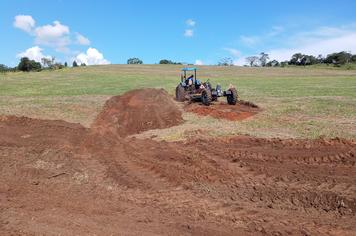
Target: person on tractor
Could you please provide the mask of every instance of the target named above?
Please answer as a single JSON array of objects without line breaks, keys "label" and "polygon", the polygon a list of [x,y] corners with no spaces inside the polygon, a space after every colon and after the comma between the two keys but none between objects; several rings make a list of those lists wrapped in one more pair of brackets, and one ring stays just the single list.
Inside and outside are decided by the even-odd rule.
[{"label": "person on tractor", "polygon": [[194,75],[190,75],[185,81],[185,83],[187,86],[191,86],[193,83]]}]

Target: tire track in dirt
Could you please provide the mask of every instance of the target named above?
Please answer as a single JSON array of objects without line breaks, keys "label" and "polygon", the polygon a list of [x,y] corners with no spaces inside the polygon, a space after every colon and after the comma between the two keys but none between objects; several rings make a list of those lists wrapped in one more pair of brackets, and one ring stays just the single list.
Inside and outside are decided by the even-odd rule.
[{"label": "tire track in dirt", "polygon": [[[243,191],[243,196],[247,195],[251,201],[260,201],[265,202],[265,207],[271,208],[275,202],[286,204],[288,208],[298,206],[303,212],[305,208],[313,208],[321,212],[326,211],[333,211],[338,214],[343,215],[348,214],[355,215],[355,186],[349,181],[353,181],[352,177],[345,183],[340,182],[336,184],[338,188],[331,188],[333,185],[325,185],[317,174],[309,173],[309,179],[300,180],[304,176],[300,176],[298,172],[303,169],[292,163],[292,165],[285,161],[278,163],[277,164],[273,155],[271,163],[267,161],[261,165],[256,159],[248,160],[248,157],[254,156],[249,153],[244,154],[248,154],[239,160],[235,156],[228,158],[227,162],[239,164],[239,167],[245,168],[247,171],[242,179],[241,184],[244,187],[238,191]],[[214,156],[225,156],[220,149],[216,147]],[[286,179],[286,170],[294,175],[294,179]],[[315,167],[312,172],[317,172]],[[206,149],[203,146],[202,150]],[[281,169],[284,169],[281,174]],[[335,177],[332,177],[334,182]],[[342,180],[342,178],[337,180]]]},{"label": "tire track in dirt", "polygon": [[[230,165],[235,165],[236,171],[234,182],[228,182],[225,187],[221,187],[225,184],[219,184],[220,192],[219,198],[230,198],[235,200],[239,199],[245,201],[250,201],[250,205],[245,206],[246,209],[252,209],[256,207],[272,211],[277,208],[277,209],[290,212],[294,218],[300,218],[300,221],[308,222],[309,217],[305,217],[305,211],[317,218],[321,215],[326,218],[329,214],[342,216],[344,215],[355,216],[355,184],[351,183],[356,179],[351,177],[356,175],[353,165],[345,170],[341,162],[341,168],[345,173],[351,170],[350,177],[346,178],[342,177],[336,181],[333,175],[328,178],[332,180],[334,188],[330,188],[332,185],[323,185],[323,182],[319,178],[328,176],[328,173],[320,176],[320,170],[325,168],[322,166],[315,166],[315,163],[311,165],[312,171],[309,173],[310,177],[301,182],[299,172],[303,172],[306,164],[296,165],[292,157],[286,158],[276,158],[284,161],[276,161],[275,153],[270,156],[271,162],[265,154],[265,162],[255,158],[260,153],[248,152],[236,152],[239,156],[234,155],[230,156],[224,150],[232,151],[240,148],[241,143],[234,143],[233,139],[228,141],[232,143],[228,148],[218,140],[210,142],[203,141],[194,148],[209,151],[203,156],[211,158],[220,163],[221,168],[226,169],[233,169]],[[290,172],[295,175],[294,182],[289,179],[285,179],[286,172]],[[351,143],[347,145],[351,150],[352,156],[355,151],[355,146]],[[321,225],[332,224],[332,220],[327,223],[320,222]],[[251,149],[255,149],[256,145],[252,144]],[[256,141],[248,137],[252,143]],[[255,210],[263,213],[264,210]],[[347,180],[343,183],[339,180]],[[335,168],[334,164],[330,167]],[[352,220],[348,221],[351,225]],[[338,222],[342,225],[343,221]],[[287,168],[288,170],[280,171]]]}]

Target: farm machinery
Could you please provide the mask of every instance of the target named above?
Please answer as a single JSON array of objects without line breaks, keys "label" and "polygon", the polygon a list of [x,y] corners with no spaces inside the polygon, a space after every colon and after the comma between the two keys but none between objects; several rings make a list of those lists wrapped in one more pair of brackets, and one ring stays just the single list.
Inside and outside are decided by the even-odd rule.
[{"label": "farm machinery", "polygon": [[[186,100],[195,101],[201,101],[204,105],[209,106],[212,102],[217,101],[218,97],[226,97],[227,103],[231,105],[235,105],[238,100],[238,96],[236,88],[231,86],[225,91],[223,91],[218,83],[214,89],[208,79],[206,82],[201,83],[197,78],[197,68],[193,67],[194,68],[183,68],[181,71],[181,81],[176,88],[176,100],[182,102]],[[188,78],[187,73],[192,73]]]}]

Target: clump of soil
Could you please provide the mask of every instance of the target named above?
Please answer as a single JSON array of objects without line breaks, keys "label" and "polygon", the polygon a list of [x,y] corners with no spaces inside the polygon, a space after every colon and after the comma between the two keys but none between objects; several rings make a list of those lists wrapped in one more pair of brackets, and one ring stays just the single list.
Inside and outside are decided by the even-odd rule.
[{"label": "clump of soil", "polygon": [[169,94],[164,89],[141,89],[131,91],[120,96],[114,96],[106,102],[102,111],[93,123],[92,127],[100,132],[105,132],[109,131],[124,136],[139,133],[146,130],[166,128],[177,125],[183,122],[182,113]]},{"label": "clump of soil", "polygon": [[238,121],[246,119],[256,114],[262,110],[255,104],[251,102],[245,101],[241,101],[234,105],[229,105],[226,103],[221,102],[219,103],[215,103],[209,106],[206,106],[199,103],[192,103],[185,106],[186,111],[195,113],[202,116],[209,116],[220,119],[224,119],[232,121]]},{"label": "clump of soil", "polygon": [[243,100],[239,100],[241,101],[238,101],[238,104],[247,106],[255,108],[259,108],[259,106],[252,102]]}]

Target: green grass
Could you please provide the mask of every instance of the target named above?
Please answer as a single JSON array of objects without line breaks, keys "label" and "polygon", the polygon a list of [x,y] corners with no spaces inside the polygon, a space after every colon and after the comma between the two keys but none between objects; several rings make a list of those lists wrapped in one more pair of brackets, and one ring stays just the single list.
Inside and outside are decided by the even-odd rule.
[{"label": "green grass", "polygon": [[[251,119],[240,122],[232,122],[217,120],[209,117],[202,119],[193,115],[185,115],[187,122],[181,127],[163,132],[158,130],[147,133],[154,133],[166,137],[182,137],[191,130],[204,128],[206,132],[212,135],[247,134],[264,137],[282,137],[315,138],[320,136],[356,138],[356,70],[311,67],[299,68],[255,68],[233,67],[211,67],[203,66],[197,75],[202,79],[209,78],[213,84],[219,83],[225,88],[231,83],[237,87],[242,99],[254,102],[263,107],[263,112]],[[88,126],[100,109],[106,99],[113,95],[121,94],[129,90],[146,87],[163,88],[173,94],[175,86],[179,80],[179,66],[169,65],[143,65],[139,66],[119,65],[96,66],[30,73],[14,73],[0,74],[0,113],[7,114],[23,115],[40,118],[61,119],[81,123]]]}]

